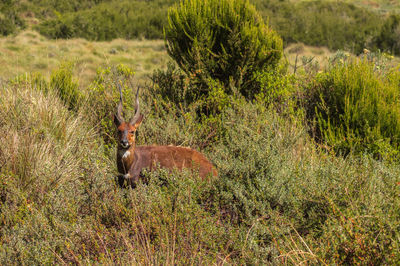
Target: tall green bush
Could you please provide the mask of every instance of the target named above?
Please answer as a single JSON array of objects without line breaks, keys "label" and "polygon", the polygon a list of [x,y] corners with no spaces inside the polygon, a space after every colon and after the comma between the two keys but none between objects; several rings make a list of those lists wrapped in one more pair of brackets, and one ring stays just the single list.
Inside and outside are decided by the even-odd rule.
[{"label": "tall green bush", "polygon": [[58,69],[52,72],[50,79],[50,88],[55,91],[69,109],[77,109],[81,98],[81,94],[79,90],[78,83],[73,77],[72,71],[74,66],[70,63],[62,63]]},{"label": "tall green bush", "polygon": [[347,153],[351,151],[358,152],[370,152],[379,157],[389,157],[398,156],[398,150],[400,142],[400,104],[398,100],[400,96],[399,85],[399,72],[379,73],[374,63],[363,59],[336,64],[328,72],[318,75],[315,81],[311,86],[312,95],[308,112],[314,117],[317,124],[317,133],[322,141],[333,147],[338,152]]},{"label": "tall green bush", "polygon": [[0,4],[0,36],[3,35],[5,36],[13,33],[19,29],[25,27],[25,23],[18,12],[18,6],[20,1],[18,0],[3,0]]},{"label": "tall green bush", "polygon": [[282,41],[278,34],[267,26],[252,4],[246,0],[236,0],[232,1],[224,0],[219,1],[215,0],[183,0],[168,11],[168,23],[165,29],[165,36],[168,53],[177,63],[182,70],[188,75],[196,78],[199,83],[207,86],[209,78],[220,80],[227,88],[231,85],[240,88],[241,92],[247,96],[251,95],[251,85],[254,72],[268,67],[275,68],[282,55]]},{"label": "tall green bush", "polygon": [[375,38],[374,43],[376,47],[384,51],[387,51],[393,54],[400,54],[400,15],[393,14],[387,18],[385,22],[382,26],[379,33]]}]

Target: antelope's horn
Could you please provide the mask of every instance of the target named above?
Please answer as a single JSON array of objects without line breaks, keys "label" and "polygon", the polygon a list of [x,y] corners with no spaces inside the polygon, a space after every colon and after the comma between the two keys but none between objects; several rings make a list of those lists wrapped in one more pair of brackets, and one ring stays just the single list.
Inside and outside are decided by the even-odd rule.
[{"label": "antelope's horn", "polygon": [[121,86],[118,82],[118,84],[120,95],[120,99],[119,103],[117,107],[117,112],[116,116],[120,123],[124,122],[123,121],[122,115],[123,107],[122,100],[123,102],[122,97],[122,91]]},{"label": "antelope's horn", "polygon": [[140,116],[140,110],[139,99],[138,94],[139,96],[139,90],[140,88],[138,87],[136,95],[135,110],[135,114],[131,120],[130,119],[130,124],[133,125],[135,124]]}]

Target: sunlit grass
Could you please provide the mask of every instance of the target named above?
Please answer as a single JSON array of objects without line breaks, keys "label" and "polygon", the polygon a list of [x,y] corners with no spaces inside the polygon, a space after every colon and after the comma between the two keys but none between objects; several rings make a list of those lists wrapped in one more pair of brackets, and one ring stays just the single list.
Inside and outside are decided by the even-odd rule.
[{"label": "sunlit grass", "polygon": [[69,61],[75,64],[75,75],[78,79],[81,86],[84,87],[92,80],[96,73],[97,68],[105,65],[124,63],[136,72],[136,79],[142,81],[156,69],[165,66],[168,60],[167,54],[164,48],[164,42],[161,40],[127,40],[117,39],[110,42],[92,42],[82,39],[58,40],[48,40],[34,31],[24,31],[15,36],[0,38],[0,65],[5,66],[0,69],[0,77],[7,79],[23,74],[33,72],[39,72],[48,78],[52,70],[56,68],[62,62]]},{"label": "sunlit grass", "polygon": [[[400,1],[396,0],[336,0],[337,2],[341,2],[352,3],[359,6],[369,8],[375,10],[377,10],[384,13],[387,12],[399,12],[400,10]],[[313,1],[311,0],[291,0],[289,1],[296,2],[300,2]],[[332,2],[332,0],[321,0],[329,2],[328,1]]]}]

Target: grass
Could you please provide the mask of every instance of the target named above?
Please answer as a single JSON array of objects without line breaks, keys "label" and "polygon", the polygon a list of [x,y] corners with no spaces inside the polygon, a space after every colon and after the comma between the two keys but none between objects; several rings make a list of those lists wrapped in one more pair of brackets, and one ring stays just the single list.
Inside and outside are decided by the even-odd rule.
[{"label": "grass", "polygon": [[168,60],[163,41],[159,40],[147,41],[149,40],[132,40],[130,41],[118,39],[110,42],[90,42],[82,39],[60,40],[48,40],[34,31],[24,31],[15,36],[10,36],[0,39],[0,53],[2,56],[0,59],[0,64],[8,67],[0,69],[0,77],[7,79],[30,72],[41,72],[45,77],[49,77],[51,71],[64,61],[69,61],[76,64],[75,71],[75,75],[78,79],[82,87],[87,86],[91,80],[95,77],[97,68],[105,65],[121,63],[125,64],[136,72],[136,77],[140,82],[144,82],[147,76],[160,66],[165,65]]},{"label": "grass", "polygon": [[[338,0],[341,2],[351,3],[356,5],[378,11],[382,13],[399,12],[400,8],[400,2],[395,0]],[[314,0],[289,0],[293,2],[299,2],[312,1]],[[331,0],[324,0],[327,1],[333,1]]]}]

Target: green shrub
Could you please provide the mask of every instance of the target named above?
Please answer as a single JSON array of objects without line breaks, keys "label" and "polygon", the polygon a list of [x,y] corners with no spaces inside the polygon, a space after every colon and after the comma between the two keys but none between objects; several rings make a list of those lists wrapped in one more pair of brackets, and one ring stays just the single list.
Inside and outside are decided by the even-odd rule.
[{"label": "green shrub", "polygon": [[154,93],[160,94],[163,98],[178,105],[180,104],[186,107],[197,99],[201,95],[206,93],[202,92],[200,86],[196,86],[196,82],[185,75],[181,70],[177,68],[175,64],[171,62],[169,62],[166,70],[157,69],[152,75],[151,78],[154,84],[154,88],[153,89]]},{"label": "green shrub", "polygon": [[[101,156],[101,149],[93,132],[82,117],[68,111],[59,98],[51,91],[46,95],[41,91],[33,88],[31,83],[22,82],[3,87],[0,99],[0,126],[1,130],[0,165],[0,236],[1,240],[0,259],[1,264],[43,264],[70,261],[71,242],[67,243],[65,236],[75,240],[75,234],[83,234],[92,230],[82,222],[92,210],[94,199],[112,188],[107,159]],[[58,252],[58,259],[54,252]]]},{"label": "green shrub", "polygon": [[165,6],[170,4],[170,1],[106,1],[89,9],[85,9],[67,13],[58,13],[58,16],[43,21],[37,28],[41,34],[53,39],[62,38],[75,38],[79,37],[97,41],[110,40],[117,38],[134,39],[132,38],[162,39],[162,28],[166,21],[166,10]]},{"label": "green shrub", "polygon": [[1,35],[5,36],[13,33],[17,31],[17,30],[25,27],[25,22],[21,18],[18,11],[17,6],[18,6],[20,1],[18,0],[5,0],[0,3],[0,37]]},{"label": "green shrub", "polygon": [[258,102],[264,103],[269,106],[273,106],[279,114],[286,115],[294,114],[297,108],[296,89],[296,80],[295,75],[287,74],[285,70],[282,71],[276,70],[272,71],[263,71],[255,73],[255,81],[257,82],[254,91],[256,92],[255,97]]},{"label": "green shrub", "polygon": [[252,264],[302,262],[306,261],[312,264],[371,263],[394,262],[400,258],[397,248],[399,244],[396,238],[399,234],[396,230],[398,218],[400,214],[392,201],[398,201],[392,193],[398,190],[398,166],[388,167],[367,157],[359,159],[350,156],[346,159],[327,155],[317,150],[314,143],[308,141],[306,129],[285,120],[270,109],[266,109],[263,104],[255,104],[234,100],[229,108],[225,109],[222,118],[223,135],[216,141],[209,152],[219,171],[219,179],[211,195],[218,204],[224,221],[234,224],[246,235],[246,248],[255,254],[246,262]]},{"label": "green shrub", "polygon": [[375,38],[374,43],[377,48],[383,51],[389,52],[393,54],[400,54],[400,15],[396,15],[392,14],[394,15],[389,16],[384,23],[381,28],[379,34]]},{"label": "green shrub", "polygon": [[264,17],[268,17],[271,25],[282,37],[286,43],[301,42],[308,45],[321,46],[326,46],[332,50],[344,49],[356,53],[361,53],[363,49],[372,45],[370,41],[378,32],[384,20],[382,15],[369,10],[344,1],[323,1],[319,0],[309,1],[298,1],[294,3],[291,1],[285,0],[255,1],[254,1]]},{"label": "green shrub", "polygon": [[351,151],[358,153],[369,152],[378,157],[392,158],[397,157],[400,137],[400,106],[398,102],[399,94],[398,85],[399,76],[396,71],[380,74],[373,63],[363,59],[335,64],[327,73],[323,73],[317,76],[315,82],[311,84],[311,92],[309,112],[317,123],[317,136],[338,152],[347,154]]},{"label": "green shrub", "polygon": [[62,100],[69,109],[78,109],[81,99],[81,94],[79,90],[79,86],[77,81],[73,77],[73,72],[72,74],[73,66],[71,63],[62,63],[58,69],[52,72],[50,79],[50,88],[57,93],[57,94]]},{"label": "green shrub", "polygon": [[249,97],[253,94],[249,90],[254,72],[268,67],[272,69],[276,67],[282,55],[282,42],[279,36],[267,26],[251,4],[247,1],[238,0],[232,1],[216,1],[184,0],[170,9],[168,15],[168,23],[165,29],[165,36],[168,53],[177,63],[182,70],[189,76],[195,78],[207,91],[208,79],[219,80],[224,86],[228,93],[230,86],[239,88],[242,93]]}]

